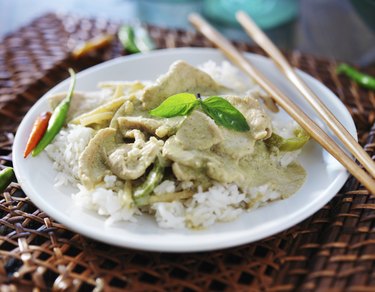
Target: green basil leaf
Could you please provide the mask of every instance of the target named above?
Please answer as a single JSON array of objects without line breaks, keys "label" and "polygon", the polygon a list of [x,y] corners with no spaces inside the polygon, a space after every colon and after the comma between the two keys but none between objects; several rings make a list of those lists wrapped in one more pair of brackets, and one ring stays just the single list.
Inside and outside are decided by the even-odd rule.
[{"label": "green basil leaf", "polygon": [[201,106],[205,113],[211,117],[216,123],[227,128],[234,130],[243,132],[250,130],[249,126],[245,118],[240,111],[239,111],[229,102],[223,98],[216,96],[211,96],[201,102]]},{"label": "green basil leaf", "polygon": [[169,97],[165,100],[157,107],[149,112],[152,116],[168,118],[170,117],[181,116],[189,114],[199,103],[194,94],[188,93],[178,93],[180,94],[173,95]]}]

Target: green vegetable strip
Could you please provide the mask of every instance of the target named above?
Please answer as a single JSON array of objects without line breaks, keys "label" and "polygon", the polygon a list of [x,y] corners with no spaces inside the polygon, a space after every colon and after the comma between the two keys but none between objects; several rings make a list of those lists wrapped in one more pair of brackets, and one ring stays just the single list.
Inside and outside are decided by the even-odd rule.
[{"label": "green vegetable strip", "polygon": [[140,51],[135,42],[135,34],[133,28],[130,26],[125,25],[121,27],[118,33],[118,37],[124,48],[128,53],[139,53]]},{"label": "green vegetable strip", "polygon": [[280,136],[275,133],[272,133],[271,137],[269,139],[265,140],[266,145],[269,147],[275,147],[279,148],[280,151],[284,151],[288,152],[297,150],[303,147],[308,141],[310,137],[304,130],[297,129],[295,132],[296,137],[294,137],[286,139]]},{"label": "green vegetable strip", "polygon": [[64,125],[69,109],[71,100],[75,86],[76,80],[75,73],[72,68],[68,70],[71,76],[71,82],[68,91],[67,95],[54,110],[48,124],[48,127],[44,135],[35,148],[32,153],[34,157],[41,153],[47,145],[49,145]]},{"label": "green vegetable strip", "polygon": [[14,176],[14,172],[12,167],[10,167],[3,169],[0,173],[0,193],[2,193],[8,186],[11,182]]},{"label": "green vegetable strip", "polygon": [[144,206],[149,204],[150,195],[153,191],[156,186],[162,181],[164,173],[164,167],[160,162],[157,158],[152,169],[148,175],[146,180],[139,186],[134,190],[133,195],[133,199],[136,205],[139,206]]},{"label": "green vegetable strip", "polygon": [[346,64],[340,64],[337,69],[337,73],[339,74],[343,73],[344,74],[353,80],[360,85],[366,88],[370,89],[375,90],[375,77],[362,73],[357,70],[353,67],[350,66]]}]

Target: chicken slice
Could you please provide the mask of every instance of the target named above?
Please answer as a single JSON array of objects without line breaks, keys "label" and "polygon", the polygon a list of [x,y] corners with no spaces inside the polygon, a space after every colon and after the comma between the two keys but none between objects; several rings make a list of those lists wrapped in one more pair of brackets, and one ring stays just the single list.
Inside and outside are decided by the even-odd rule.
[{"label": "chicken slice", "polygon": [[193,111],[190,116],[187,117],[176,134],[177,141],[181,143],[185,149],[195,149],[199,150],[208,149],[214,145],[219,143],[224,139],[219,128],[213,120],[205,114],[199,111]]},{"label": "chicken slice", "polygon": [[195,149],[184,149],[184,146],[177,140],[176,136],[172,136],[165,142],[162,153],[164,157],[174,162],[172,166],[172,169],[175,175],[179,180],[186,181],[193,181],[206,186],[207,184],[207,177],[218,181],[222,183],[230,183],[242,178],[242,174],[238,170],[236,166],[236,161],[225,156],[222,156],[208,149],[201,150]]},{"label": "chicken slice", "polygon": [[243,114],[247,121],[250,128],[250,132],[255,140],[262,140],[266,139],[270,137],[272,133],[271,119],[264,111],[257,100],[250,96],[239,97],[237,96],[226,96],[225,99],[226,99]]},{"label": "chicken slice", "polygon": [[195,94],[199,93],[202,95],[211,95],[226,91],[227,89],[216,82],[206,73],[194,67],[183,61],[177,61],[172,64],[168,72],[157,79],[155,83],[146,87],[142,99],[144,108],[148,110],[152,109],[156,107],[167,98],[172,95],[183,92],[189,92]]},{"label": "chicken slice", "polygon": [[111,173],[106,164],[107,158],[106,154],[115,150],[117,146],[115,140],[116,130],[109,128],[99,130],[96,134],[91,140],[81,155],[78,162],[79,166],[79,177],[84,186],[90,189],[103,180],[104,176]]},{"label": "chicken slice", "polygon": [[105,175],[114,174],[120,178],[125,180],[132,179],[136,179],[143,175],[148,167],[152,164],[156,157],[161,151],[164,142],[153,137],[146,142],[144,135],[138,130],[129,131],[129,136],[135,139],[134,143],[120,143],[116,142],[117,137],[115,128],[106,128],[98,131],[96,135],[91,139],[88,145],[82,153],[79,159],[79,177],[84,186],[90,189],[102,182]]},{"label": "chicken slice", "polygon": [[161,119],[151,118],[139,116],[125,116],[123,117],[118,117],[117,121],[119,128],[122,133],[126,132],[130,129],[138,129],[142,131],[161,138],[168,137],[175,134],[180,125],[185,118],[183,117],[177,117]]},{"label": "chicken slice", "polygon": [[254,150],[255,143],[256,141],[253,137],[250,132],[239,132],[221,127],[220,128],[222,136],[226,138],[221,141],[221,142],[214,146],[213,151],[219,154],[227,155],[238,161],[240,159],[244,156],[251,154]]},{"label": "chicken slice", "polygon": [[160,152],[164,142],[153,137],[151,137],[149,141],[145,142],[144,141],[140,142],[139,140],[131,144],[126,144],[119,147],[108,156],[108,160],[107,162],[110,169],[113,173],[122,179],[127,180],[132,180],[136,179],[140,177],[144,174],[146,170],[155,160],[157,156]]}]

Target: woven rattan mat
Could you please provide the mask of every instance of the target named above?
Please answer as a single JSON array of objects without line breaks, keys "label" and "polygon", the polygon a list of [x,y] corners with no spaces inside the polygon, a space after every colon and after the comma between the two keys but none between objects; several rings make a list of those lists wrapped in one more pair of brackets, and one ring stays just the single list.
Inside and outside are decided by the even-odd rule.
[{"label": "woven rattan mat", "polygon": [[[13,183],[0,197],[0,275],[1,289],[29,291],[33,288],[51,288],[63,290],[88,291],[103,289],[107,291],[125,290],[154,291],[201,291],[205,290],[252,291],[326,290],[375,291],[375,237],[374,232],[375,204],[374,197],[360,187],[354,179],[350,179],[340,193],[320,211],[296,226],[276,235],[255,243],[220,251],[200,253],[176,254],[144,252],[109,246],[92,240],[70,231],[32,204],[17,183]],[[0,49],[0,167],[11,166],[11,150],[13,137],[19,123],[26,112],[41,95],[58,82],[67,77],[67,68],[72,67],[79,70],[123,54],[117,40],[108,48],[77,61],[70,59],[68,51],[77,41],[87,39],[101,31],[115,32],[118,26],[101,20],[96,21],[67,16],[48,14],[3,39]],[[375,93],[361,89],[343,77],[338,78],[333,72],[334,62],[315,58],[295,52],[288,55],[289,60],[296,66],[316,77],[331,89],[347,105],[355,120],[360,136],[360,141],[370,154],[374,155],[375,117]],[[209,46],[208,42],[193,33],[150,27],[150,31],[159,48],[186,46]],[[237,44],[240,49],[261,53],[260,51],[244,44]]]}]

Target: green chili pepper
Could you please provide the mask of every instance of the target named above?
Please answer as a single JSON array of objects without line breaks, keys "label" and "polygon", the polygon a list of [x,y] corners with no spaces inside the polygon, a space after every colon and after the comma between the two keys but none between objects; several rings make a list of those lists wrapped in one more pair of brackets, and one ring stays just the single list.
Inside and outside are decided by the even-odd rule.
[{"label": "green chili pepper", "polygon": [[152,169],[149,173],[146,179],[141,185],[136,188],[135,189],[133,193],[133,199],[136,205],[139,206],[144,206],[149,204],[150,196],[156,186],[162,181],[164,173],[164,166],[163,166],[158,158],[156,160]]},{"label": "green chili pepper", "polygon": [[8,167],[4,169],[0,172],[0,193],[2,193],[8,186],[11,182],[14,176],[14,172],[12,167]]},{"label": "green chili pepper", "polygon": [[290,138],[286,139],[280,136],[275,133],[272,133],[271,137],[264,141],[268,147],[275,147],[279,148],[280,151],[284,151],[288,152],[297,150],[303,147],[308,141],[310,137],[304,130],[299,128],[294,131],[295,137]]},{"label": "green chili pepper", "polygon": [[125,50],[129,53],[139,53],[140,51],[136,45],[135,42],[135,36],[133,28],[130,26],[122,26],[119,31],[118,36]]},{"label": "green chili pepper", "polygon": [[127,25],[123,25],[118,32],[118,36],[125,50],[129,53],[136,53],[148,51],[155,49],[155,45],[148,33],[142,26],[134,26],[134,27]]},{"label": "green chili pepper", "polygon": [[340,64],[337,68],[337,70],[336,70],[338,74],[344,74],[353,80],[361,86],[366,88],[368,89],[375,90],[375,77],[362,73],[357,70],[353,67],[350,66],[346,64]]},{"label": "green chili pepper", "polygon": [[70,104],[74,89],[76,81],[75,73],[72,68],[68,70],[71,76],[71,80],[69,88],[66,96],[58,105],[53,112],[49,121],[47,129],[45,133],[42,138],[32,152],[32,156],[34,157],[41,153],[47,145],[49,145],[64,125],[69,110]]}]

